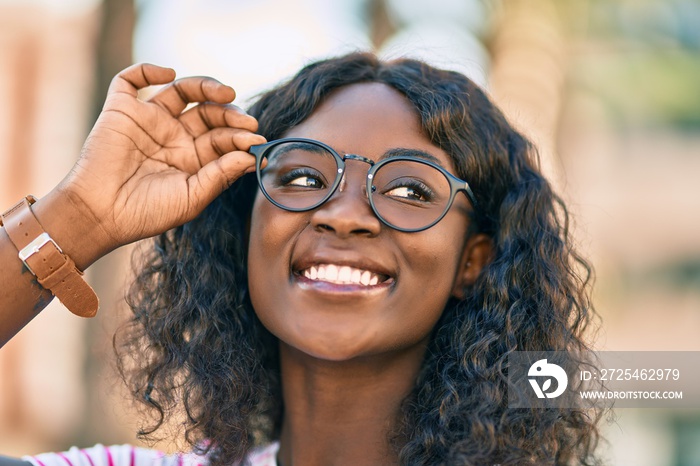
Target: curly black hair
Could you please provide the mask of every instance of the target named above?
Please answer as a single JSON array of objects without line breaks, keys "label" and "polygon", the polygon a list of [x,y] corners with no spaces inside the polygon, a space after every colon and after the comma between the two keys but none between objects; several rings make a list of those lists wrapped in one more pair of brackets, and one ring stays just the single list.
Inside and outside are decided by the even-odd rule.
[{"label": "curly black hair", "polygon": [[[450,155],[461,178],[468,180],[479,203],[471,231],[491,236],[494,255],[461,301],[451,298],[434,330],[414,390],[404,401],[402,411],[390,440],[404,465],[595,464],[600,413],[582,409],[507,409],[507,356],[515,351],[569,351],[574,355],[589,348],[583,334],[596,317],[590,301],[591,267],[575,250],[569,235],[568,210],[538,170],[536,150],[508,122],[480,88],[461,74],[436,69],[422,62],[406,59],[384,62],[365,52],[309,64],[288,82],[262,95],[249,111],[260,122],[260,133],[273,141],[309,117],[329,93],[342,86],[363,82],[381,82],[401,92],[418,112],[424,132],[433,143]],[[120,370],[135,398],[153,415],[140,434],[151,438],[174,415],[184,414],[185,439],[198,450],[208,453],[214,466],[244,459],[252,448],[277,438],[283,415],[277,341],[260,323],[248,298],[246,259],[247,224],[257,189],[255,175],[247,175],[214,201],[197,219],[159,236],[140,263],[138,275],[127,296],[134,316],[114,337]]]}]

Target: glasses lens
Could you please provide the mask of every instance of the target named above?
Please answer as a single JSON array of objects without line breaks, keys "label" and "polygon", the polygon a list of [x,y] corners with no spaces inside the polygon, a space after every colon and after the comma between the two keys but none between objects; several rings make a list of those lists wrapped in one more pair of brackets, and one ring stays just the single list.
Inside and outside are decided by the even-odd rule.
[{"label": "glasses lens", "polygon": [[451,190],[449,182],[443,173],[431,166],[417,161],[395,160],[382,165],[377,171],[373,179],[372,200],[378,215],[387,223],[397,228],[411,230],[426,227],[441,217],[448,205]]},{"label": "glasses lens", "polygon": [[333,186],[338,170],[337,162],[333,154],[322,146],[307,142],[283,142],[271,148],[266,155],[268,165],[261,171],[262,189],[277,203],[287,208],[294,209],[305,209],[313,207],[323,200]]}]

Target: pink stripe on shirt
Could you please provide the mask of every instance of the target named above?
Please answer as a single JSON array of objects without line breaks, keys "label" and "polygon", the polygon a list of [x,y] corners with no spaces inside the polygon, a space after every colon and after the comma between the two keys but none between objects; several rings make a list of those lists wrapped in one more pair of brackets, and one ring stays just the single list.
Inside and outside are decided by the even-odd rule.
[{"label": "pink stripe on shirt", "polygon": [[90,455],[83,449],[80,450],[84,457],[86,457],[91,466],[95,466],[93,461]]},{"label": "pink stripe on shirt", "polygon": [[107,456],[108,462],[108,466],[114,466],[114,463],[110,449],[111,448],[105,448],[105,449]]},{"label": "pink stripe on shirt", "polygon": [[68,465],[69,466],[74,466],[72,462],[70,460],[65,454],[61,453],[57,453],[59,457],[60,457],[64,460],[65,460]]}]

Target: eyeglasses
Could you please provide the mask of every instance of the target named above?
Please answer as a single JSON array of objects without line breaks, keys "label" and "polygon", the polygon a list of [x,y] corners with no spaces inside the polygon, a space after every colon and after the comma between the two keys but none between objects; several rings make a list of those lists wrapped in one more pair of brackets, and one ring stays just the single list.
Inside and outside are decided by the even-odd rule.
[{"label": "eyeglasses", "polygon": [[[329,146],[319,141],[302,138],[285,138],[253,146],[248,151],[256,157],[256,174],[261,191],[270,202],[286,211],[299,212],[315,209],[331,198],[340,185],[346,169],[346,160],[357,160],[370,164],[366,181],[366,191],[370,205],[376,216],[387,226],[403,232],[417,232],[430,228],[442,219],[450,208],[457,193],[461,191],[466,195],[472,206],[476,208],[476,200],[468,183],[456,177],[434,162],[414,155],[393,154],[377,162],[355,154],[346,154],[342,156]],[[267,166],[262,169],[262,160],[267,159]]]}]

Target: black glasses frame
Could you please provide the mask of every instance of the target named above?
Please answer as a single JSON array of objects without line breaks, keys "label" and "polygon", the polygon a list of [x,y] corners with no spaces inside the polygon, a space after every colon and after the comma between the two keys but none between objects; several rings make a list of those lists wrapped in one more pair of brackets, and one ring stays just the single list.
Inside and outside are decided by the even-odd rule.
[{"label": "black glasses frame", "polygon": [[[340,184],[346,168],[345,160],[356,160],[368,163],[370,167],[367,173],[366,184],[366,192],[369,203],[374,213],[381,222],[394,229],[404,232],[417,232],[425,230],[435,225],[444,217],[451,207],[458,192],[463,192],[475,210],[477,206],[477,201],[468,183],[456,177],[437,164],[421,158],[412,156],[399,156],[387,158],[377,162],[356,154],[346,154],[342,156],[331,147],[326,144],[316,140],[305,138],[282,138],[263,144],[251,146],[248,152],[256,157],[255,169],[259,187],[262,192],[271,203],[284,210],[294,212],[303,212],[312,210],[320,206],[333,196]],[[450,194],[449,199],[443,211],[434,221],[423,227],[411,229],[399,227],[386,220],[378,211],[373,200],[374,187],[371,185],[375,174],[383,165],[400,160],[425,164],[437,170],[444,175],[450,185]],[[280,204],[269,195],[264,188],[262,180],[262,162],[268,152],[279,144],[297,142],[306,143],[318,146],[329,152],[334,157],[337,167],[336,177],[327,194],[319,201],[309,207],[301,208],[293,208]]]}]

